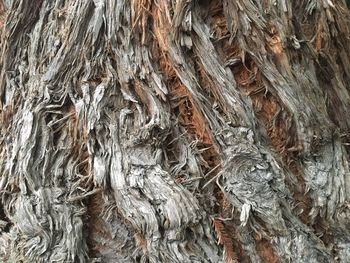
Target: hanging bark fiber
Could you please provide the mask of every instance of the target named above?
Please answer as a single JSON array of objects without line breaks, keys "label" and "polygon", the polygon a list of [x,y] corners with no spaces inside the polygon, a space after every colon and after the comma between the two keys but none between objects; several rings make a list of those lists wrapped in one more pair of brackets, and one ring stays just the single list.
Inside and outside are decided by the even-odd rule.
[{"label": "hanging bark fiber", "polygon": [[350,17],[345,0],[212,0],[55,0],[2,0],[0,7],[1,40],[0,45],[0,195],[0,261],[7,262],[297,262],[303,263],[349,262],[350,252]]}]

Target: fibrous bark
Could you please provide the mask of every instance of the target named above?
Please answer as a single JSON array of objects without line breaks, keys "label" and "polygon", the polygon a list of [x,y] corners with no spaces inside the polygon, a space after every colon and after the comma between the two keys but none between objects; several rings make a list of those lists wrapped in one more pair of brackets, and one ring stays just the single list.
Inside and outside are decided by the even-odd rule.
[{"label": "fibrous bark", "polygon": [[1,121],[0,156],[1,181],[0,238],[1,247],[0,258],[5,262],[333,262],[347,262],[350,257],[350,172],[349,167],[350,117],[350,17],[345,1],[325,0],[262,0],[135,0],[125,1],[103,0],[37,0],[8,0],[1,3],[0,88]]}]

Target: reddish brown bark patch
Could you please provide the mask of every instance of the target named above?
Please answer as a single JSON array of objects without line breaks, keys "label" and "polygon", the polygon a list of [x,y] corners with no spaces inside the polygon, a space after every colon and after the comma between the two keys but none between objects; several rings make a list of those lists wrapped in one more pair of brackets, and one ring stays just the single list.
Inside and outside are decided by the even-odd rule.
[{"label": "reddish brown bark patch", "polygon": [[99,254],[100,254],[101,250],[106,249],[105,246],[100,243],[95,241],[97,239],[112,239],[111,235],[107,229],[105,224],[101,217],[102,208],[104,204],[102,198],[102,194],[96,194],[89,199],[87,206],[88,222],[86,226],[86,230],[88,238],[87,237],[87,242],[89,249],[90,257],[94,257]]},{"label": "reddish brown bark patch", "polygon": [[262,239],[256,241],[256,247],[257,251],[260,256],[262,261],[265,263],[278,263],[279,261],[277,256],[273,250],[268,240],[264,239]]},{"label": "reddish brown bark patch", "polygon": [[[87,208],[87,214],[85,228],[86,239],[89,250],[89,258],[101,257],[102,261],[106,260],[109,262],[119,262],[120,258],[125,258],[132,255],[130,253],[130,248],[135,248],[132,238],[133,233],[127,231],[122,225],[124,223],[127,227],[127,222],[120,221],[117,215],[114,218],[113,223],[109,224],[103,218],[103,210],[105,206],[104,199],[102,193],[98,193],[88,198],[90,199],[86,202]],[[135,240],[140,247],[142,247],[140,236],[134,235]],[[117,227],[117,230],[115,234],[117,236],[112,236],[112,227]],[[115,224],[121,224],[116,226]]]},{"label": "reddish brown bark patch", "polygon": [[233,230],[231,228],[229,232],[226,227],[222,221],[214,218],[213,222],[213,226],[217,236],[218,242],[223,246],[224,250],[224,254],[225,262],[230,263],[238,263],[238,257],[235,251],[233,243],[232,235],[228,234]]}]

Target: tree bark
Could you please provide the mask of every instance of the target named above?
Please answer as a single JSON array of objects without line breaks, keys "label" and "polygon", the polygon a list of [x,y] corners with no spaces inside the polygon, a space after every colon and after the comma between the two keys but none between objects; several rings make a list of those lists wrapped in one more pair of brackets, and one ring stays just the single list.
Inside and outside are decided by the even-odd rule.
[{"label": "tree bark", "polygon": [[349,262],[350,256],[350,16],[344,0],[303,0],[297,1],[275,0],[132,0],[128,1],[100,0],[3,0],[1,4],[0,84],[1,126],[0,149],[0,191],[1,195],[0,218],[0,259],[4,262],[310,262]]}]

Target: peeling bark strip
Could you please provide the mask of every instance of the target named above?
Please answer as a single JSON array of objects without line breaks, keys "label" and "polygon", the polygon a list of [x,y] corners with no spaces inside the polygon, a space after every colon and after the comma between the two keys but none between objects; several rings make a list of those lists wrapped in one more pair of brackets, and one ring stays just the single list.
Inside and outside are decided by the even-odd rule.
[{"label": "peeling bark strip", "polygon": [[61,0],[53,1],[1,0],[0,5],[0,25],[2,33],[0,48],[0,101],[1,105],[0,170],[1,205],[0,210],[0,259],[4,262],[311,262],[348,262],[350,255],[350,179],[349,160],[350,146],[350,16],[344,0],[257,1],[253,0],[176,0],[135,0],[125,1],[103,0]]}]

